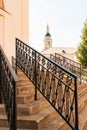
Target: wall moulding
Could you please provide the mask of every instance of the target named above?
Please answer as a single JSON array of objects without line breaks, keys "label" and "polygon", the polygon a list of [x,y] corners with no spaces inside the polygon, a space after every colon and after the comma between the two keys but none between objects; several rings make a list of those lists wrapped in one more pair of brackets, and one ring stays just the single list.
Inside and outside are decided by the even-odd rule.
[{"label": "wall moulding", "polygon": [[0,8],[0,15],[5,16],[10,15],[12,14],[7,11]]}]

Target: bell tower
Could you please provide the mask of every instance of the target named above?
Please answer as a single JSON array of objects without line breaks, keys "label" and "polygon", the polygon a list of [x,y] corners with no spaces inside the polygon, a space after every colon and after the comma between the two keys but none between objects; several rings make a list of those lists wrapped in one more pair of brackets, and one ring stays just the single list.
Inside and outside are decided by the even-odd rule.
[{"label": "bell tower", "polygon": [[44,39],[44,50],[43,48],[44,51],[52,47],[52,43],[51,34],[49,32],[49,26],[47,25],[46,29],[46,33]]}]

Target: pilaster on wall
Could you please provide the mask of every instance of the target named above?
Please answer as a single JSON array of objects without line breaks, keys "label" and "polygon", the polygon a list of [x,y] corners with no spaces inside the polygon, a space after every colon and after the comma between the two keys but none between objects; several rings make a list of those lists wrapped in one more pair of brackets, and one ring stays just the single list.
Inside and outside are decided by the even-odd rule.
[{"label": "pilaster on wall", "polygon": [[[1,37],[2,35],[3,40],[3,44],[4,50],[7,55],[7,56],[11,62],[11,56],[15,56],[15,39],[16,37],[22,40],[27,43],[28,43],[28,0],[5,0],[4,3],[4,8],[5,12],[4,10],[3,17],[4,19],[2,23],[3,25],[2,31],[0,33]],[[7,11],[11,13],[9,15],[5,15],[4,13]],[[0,41],[1,43],[1,38]]]},{"label": "pilaster on wall", "polygon": [[4,4],[3,0],[0,0],[0,8],[3,9],[4,9]]},{"label": "pilaster on wall", "polygon": [[29,0],[22,0],[22,26],[23,24],[22,29],[22,40],[26,43],[28,43],[29,39],[29,29],[28,31],[29,27]]}]

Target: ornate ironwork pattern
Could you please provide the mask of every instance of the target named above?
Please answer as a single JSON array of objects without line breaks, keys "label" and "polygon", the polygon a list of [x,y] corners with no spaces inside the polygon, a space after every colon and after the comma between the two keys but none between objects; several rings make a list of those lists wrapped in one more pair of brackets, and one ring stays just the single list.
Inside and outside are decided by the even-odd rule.
[{"label": "ornate ironwork pattern", "polygon": [[85,84],[86,86],[87,84],[87,70],[85,70],[81,69],[81,83]]},{"label": "ornate ironwork pattern", "polygon": [[16,59],[17,63],[16,64],[26,75],[33,83],[35,86],[49,102],[62,117],[68,124],[73,130],[78,130],[78,111],[77,94],[77,76],[72,73],[71,73],[53,61],[47,58],[35,50],[24,43],[18,39],[16,39]]},{"label": "ornate ironwork pattern", "polygon": [[17,117],[16,110],[16,83],[18,80],[16,76],[13,71],[11,66],[7,59],[5,54],[1,48],[0,46],[0,93],[1,91],[0,98],[2,103],[4,103],[6,109],[7,119],[8,119],[8,123],[10,130],[17,130],[17,119],[16,115]]},{"label": "ornate ironwork pattern", "polygon": [[79,76],[79,80],[81,84],[82,83],[87,84],[87,71],[82,69],[81,63],[80,65],[79,63],[72,60],[57,53],[55,53],[55,55],[50,54],[50,58],[56,62],[57,63],[69,70],[74,73],[78,76]]},{"label": "ornate ironwork pattern", "polygon": [[68,69],[72,72],[76,74],[78,74],[78,76],[81,76],[81,64],[79,64],[79,63],[72,60],[57,53],[54,54],[56,55],[52,55],[51,53],[50,57],[52,60],[56,60],[54,61],[56,62],[62,66],[63,66]]}]

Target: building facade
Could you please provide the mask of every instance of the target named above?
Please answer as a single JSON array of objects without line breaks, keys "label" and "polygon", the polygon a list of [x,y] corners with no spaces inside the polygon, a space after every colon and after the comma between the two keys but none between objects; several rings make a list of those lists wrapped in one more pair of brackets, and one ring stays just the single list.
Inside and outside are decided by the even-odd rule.
[{"label": "building facade", "polygon": [[46,33],[44,39],[44,48],[42,52],[42,54],[46,55],[45,56],[50,58],[50,54],[55,55],[55,53],[57,53],[63,56],[72,60],[77,61],[76,57],[76,53],[77,49],[73,47],[53,47],[52,43],[52,39],[51,35],[49,31],[49,27],[47,24]]},{"label": "building facade", "polygon": [[0,0],[0,44],[5,52],[10,62],[11,62],[11,56],[15,56],[15,39],[16,37],[22,40],[27,43],[28,43],[29,38],[27,37],[29,36],[28,33],[28,24],[29,26],[28,19],[28,0]]}]

